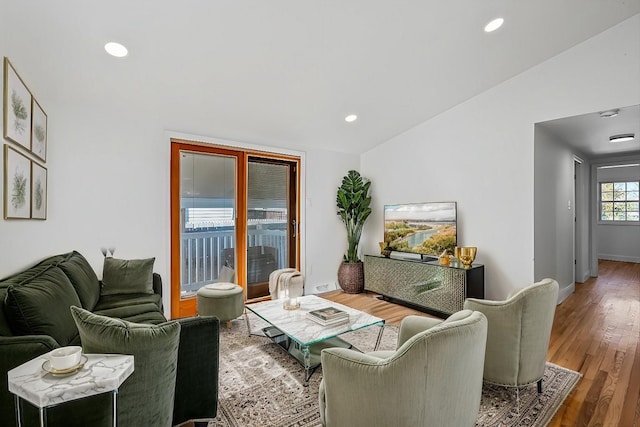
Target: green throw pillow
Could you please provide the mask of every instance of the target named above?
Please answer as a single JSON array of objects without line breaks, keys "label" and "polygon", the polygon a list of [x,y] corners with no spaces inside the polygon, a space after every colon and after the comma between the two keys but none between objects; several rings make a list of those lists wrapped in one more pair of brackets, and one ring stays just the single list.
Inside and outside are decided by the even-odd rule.
[{"label": "green throw pillow", "polygon": [[15,335],[50,335],[60,346],[66,346],[79,334],[68,308],[73,305],[80,305],[80,301],[76,292],[68,278],[60,268],[51,265],[39,274],[18,285],[10,285],[7,290],[4,310],[11,328]]},{"label": "green throw pillow", "polygon": [[65,255],[63,260],[57,264],[69,278],[78,295],[83,308],[89,310],[93,310],[100,296],[100,286],[99,281],[93,269],[85,258],[76,251],[74,251]]},{"label": "green throw pillow", "polygon": [[140,294],[153,294],[153,266],[155,258],[131,260],[116,259],[109,257],[104,260],[101,295],[109,295],[135,293]]},{"label": "green throw pillow", "polygon": [[171,321],[156,325],[138,324],[95,314],[75,306],[70,310],[79,331],[84,353],[115,354],[128,354],[134,356],[134,371],[118,390],[118,426],[170,426],[172,421],[180,327],[179,322]]}]

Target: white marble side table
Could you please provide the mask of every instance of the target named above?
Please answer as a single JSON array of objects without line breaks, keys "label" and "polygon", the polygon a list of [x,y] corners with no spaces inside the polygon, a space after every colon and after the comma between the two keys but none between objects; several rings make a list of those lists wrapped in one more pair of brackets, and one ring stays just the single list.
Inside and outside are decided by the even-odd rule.
[{"label": "white marble side table", "polygon": [[131,374],[134,370],[134,357],[130,355],[108,354],[86,354],[87,360],[81,369],[73,374],[64,376],[51,374],[43,369],[43,363],[48,360],[48,353],[29,361],[13,369],[8,372],[8,390],[15,395],[17,426],[21,427],[22,412],[21,407],[21,399],[25,400],[39,408],[41,427],[46,426],[46,408],[66,402],[86,397],[109,392],[113,393],[113,426],[116,427],[117,409],[117,392],[119,387]]}]

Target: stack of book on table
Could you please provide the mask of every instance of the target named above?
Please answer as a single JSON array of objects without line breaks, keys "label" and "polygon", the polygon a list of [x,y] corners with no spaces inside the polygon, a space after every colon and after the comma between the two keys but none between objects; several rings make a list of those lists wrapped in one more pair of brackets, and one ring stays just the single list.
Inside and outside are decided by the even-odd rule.
[{"label": "stack of book on table", "polygon": [[326,307],[320,309],[309,311],[306,315],[307,318],[311,320],[324,326],[334,325],[349,322],[349,317],[348,313],[342,310],[332,307]]}]

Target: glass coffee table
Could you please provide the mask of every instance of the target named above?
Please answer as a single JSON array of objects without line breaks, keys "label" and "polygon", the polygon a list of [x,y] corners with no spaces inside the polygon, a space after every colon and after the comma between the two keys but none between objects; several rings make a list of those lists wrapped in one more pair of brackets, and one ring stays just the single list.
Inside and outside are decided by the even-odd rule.
[{"label": "glass coffee table", "polygon": [[[320,364],[320,353],[323,348],[337,347],[352,348],[351,344],[338,337],[338,335],[376,325],[380,327],[374,349],[378,349],[384,328],[384,320],[366,313],[314,295],[308,295],[299,298],[301,304],[299,309],[293,310],[284,310],[282,300],[274,300],[246,305],[246,309],[250,311],[270,325],[261,329],[264,334],[298,360],[305,369],[304,385],[308,387],[308,382],[314,371]],[[306,317],[307,312],[326,307],[333,307],[348,313],[349,317],[348,321],[337,325],[323,326],[311,320]],[[249,316],[245,315],[248,331],[251,335]]]}]

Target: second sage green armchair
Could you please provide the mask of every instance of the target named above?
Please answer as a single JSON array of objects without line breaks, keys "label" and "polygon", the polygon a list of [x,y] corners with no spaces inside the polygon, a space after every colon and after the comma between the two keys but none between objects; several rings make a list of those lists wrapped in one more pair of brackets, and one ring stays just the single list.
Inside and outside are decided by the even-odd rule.
[{"label": "second sage green armchair", "polygon": [[545,279],[517,291],[505,301],[482,300],[469,298],[465,302],[463,308],[483,312],[488,320],[488,331],[484,371],[484,381],[498,385],[516,387],[537,383],[539,394],[542,390],[542,382],[558,294],[558,282],[552,279]]},{"label": "second sage green armchair", "polygon": [[319,391],[319,402],[321,421],[324,426],[374,427],[379,426],[414,426],[455,427],[474,426],[478,414],[482,389],[482,375],[487,328],[486,318],[481,313],[463,309],[444,320],[408,315],[401,323],[396,351],[379,351],[363,354],[356,351],[342,348],[323,349],[321,354],[323,375]]}]

